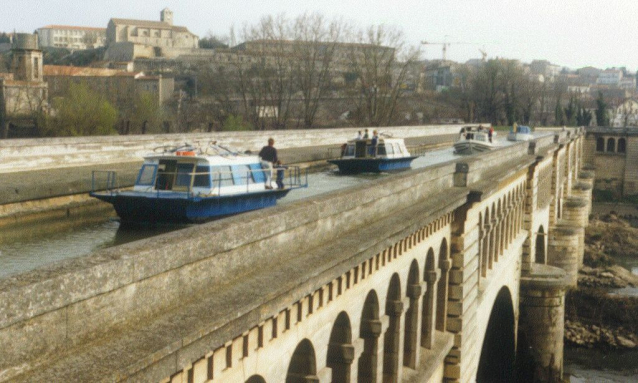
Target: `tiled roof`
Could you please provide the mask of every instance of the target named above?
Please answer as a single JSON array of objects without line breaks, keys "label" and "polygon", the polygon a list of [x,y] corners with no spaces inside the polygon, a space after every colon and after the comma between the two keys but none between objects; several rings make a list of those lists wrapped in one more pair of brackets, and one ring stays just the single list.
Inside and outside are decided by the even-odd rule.
[{"label": "tiled roof", "polygon": [[48,25],[46,26],[38,29],[52,29],[71,30],[75,30],[94,31],[105,32],[107,28],[87,27],[76,26],[58,25]]},{"label": "tiled roof", "polygon": [[180,26],[173,26],[168,23],[160,21],[139,20],[129,19],[112,18],[111,20],[114,24],[127,25],[132,25],[145,28],[163,29],[167,29],[172,30],[178,32],[184,32],[191,33],[186,27]]},{"label": "tiled roof", "polygon": [[134,77],[140,74],[142,72],[126,72],[119,70],[102,68],[80,67],[53,65],[44,65],[43,70],[45,76],[76,76],[99,77],[110,77],[114,76],[123,77]]}]

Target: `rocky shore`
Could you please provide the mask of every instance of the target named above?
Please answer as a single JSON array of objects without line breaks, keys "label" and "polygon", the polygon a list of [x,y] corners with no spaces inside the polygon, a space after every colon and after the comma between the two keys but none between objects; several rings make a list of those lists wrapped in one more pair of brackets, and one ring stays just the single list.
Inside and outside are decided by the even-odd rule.
[{"label": "rocky shore", "polygon": [[566,297],[565,342],[567,346],[603,349],[638,349],[638,296],[631,296],[617,293],[620,288],[638,288],[638,276],[617,264],[615,258],[620,257],[638,259],[638,228],[632,227],[629,221],[614,214],[606,214],[593,217],[586,231],[584,267],[580,271],[578,277],[578,288],[568,292]]}]

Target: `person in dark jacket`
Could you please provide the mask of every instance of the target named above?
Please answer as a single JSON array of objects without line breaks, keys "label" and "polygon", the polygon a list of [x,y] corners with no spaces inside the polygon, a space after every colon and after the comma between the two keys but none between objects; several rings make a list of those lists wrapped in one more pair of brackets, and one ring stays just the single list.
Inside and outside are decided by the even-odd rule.
[{"label": "person in dark jacket", "polygon": [[274,145],[275,142],[273,138],[268,138],[268,145],[263,147],[259,153],[266,178],[266,182],[265,185],[266,189],[272,189],[271,180],[272,179],[273,165],[274,163],[278,162],[277,151]]}]

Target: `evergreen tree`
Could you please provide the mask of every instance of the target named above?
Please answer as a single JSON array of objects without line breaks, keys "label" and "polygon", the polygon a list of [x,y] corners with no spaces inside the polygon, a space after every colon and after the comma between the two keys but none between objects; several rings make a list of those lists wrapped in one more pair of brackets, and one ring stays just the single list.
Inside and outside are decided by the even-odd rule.
[{"label": "evergreen tree", "polygon": [[565,117],[563,109],[560,103],[560,98],[558,98],[556,103],[555,110],[555,124],[558,125],[565,125]]},{"label": "evergreen tree", "polygon": [[595,110],[597,126],[609,126],[609,119],[607,115],[607,105],[604,100],[602,92],[599,92],[599,95],[596,101],[597,107],[596,112]]},{"label": "evergreen tree", "polygon": [[579,107],[574,97],[572,96],[569,101],[567,108],[564,109],[565,119],[565,124],[568,126],[575,126],[576,124],[576,119]]}]

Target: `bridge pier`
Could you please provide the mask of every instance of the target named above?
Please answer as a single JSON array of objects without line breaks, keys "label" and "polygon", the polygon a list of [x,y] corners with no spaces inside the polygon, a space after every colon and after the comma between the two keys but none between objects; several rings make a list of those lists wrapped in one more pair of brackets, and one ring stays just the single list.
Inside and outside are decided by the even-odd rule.
[{"label": "bridge pier", "polygon": [[585,236],[584,229],[587,225],[589,215],[588,212],[587,202],[585,199],[577,197],[567,197],[564,204],[563,217],[564,221],[570,225],[576,230],[578,231],[579,240],[578,245],[578,268],[582,267],[584,256],[584,238]]},{"label": "bridge pier", "polygon": [[517,358],[531,357],[527,369],[519,367],[519,377],[530,381],[555,382],[561,382],[563,370],[563,348],[564,326],[565,294],[569,282],[564,271],[555,267],[537,264],[533,264],[529,273],[521,277],[519,338]]}]

